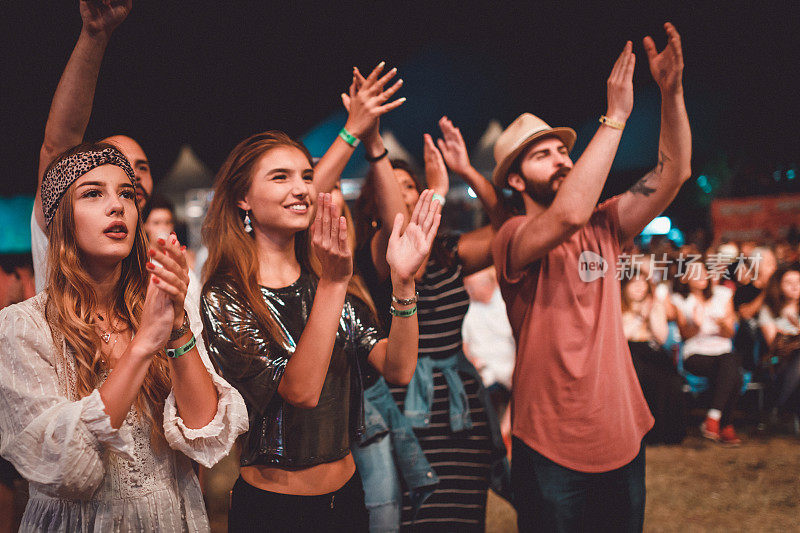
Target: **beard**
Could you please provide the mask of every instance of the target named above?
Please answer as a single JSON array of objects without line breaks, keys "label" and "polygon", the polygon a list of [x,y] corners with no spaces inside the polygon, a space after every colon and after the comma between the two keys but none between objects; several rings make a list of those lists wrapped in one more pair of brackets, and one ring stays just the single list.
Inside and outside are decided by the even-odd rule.
[{"label": "beard", "polygon": [[[150,196],[144,188],[138,183],[137,183],[135,187],[135,192],[137,196],[137,204],[140,211],[144,211],[147,204],[149,202]],[[139,196],[142,196],[140,201]]]},{"label": "beard", "polygon": [[548,207],[551,205],[563,180],[571,169],[565,167],[553,173],[546,182],[536,182],[532,180],[525,179],[525,191],[533,200],[542,205]]}]

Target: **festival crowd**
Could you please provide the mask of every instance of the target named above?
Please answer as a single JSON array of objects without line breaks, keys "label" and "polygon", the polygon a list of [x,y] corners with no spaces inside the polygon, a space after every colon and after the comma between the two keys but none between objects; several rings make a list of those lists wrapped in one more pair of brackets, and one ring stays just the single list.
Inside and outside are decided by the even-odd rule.
[{"label": "festival crowd", "polygon": [[[661,93],[660,135],[655,167],[627,191],[597,205],[633,105],[634,43],[627,41],[609,71],[606,109],[593,136],[577,161],[570,157],[577,133],[524,112],[503,131],[494,148],[496,166],[490,180],[474,169],[459,129],[446,115],[439,121],[440,137],[424,134],[424,172],[391,157],[381,136],[380,117],[403,112],[398,70],[381,63],[369,71],[356,68],[341,99],[348,118],[326,153],[316,161],[302,143],[279,131],[266,130],[237,142],[218,171],[203,228],[203,254],[179,242],[174,207],[160,195],[143,148],[132,138],[117,133],[99,141],[84,140],[105,48],[132,8],[132,0],[80,0],[82,30],[55,91],[43,137],[31,227],[31,256],[4,256],[0,276],[0,454],[3,458],[0,522],[13,523],[9,500],[15,477],[27,481],[28,496],[19,531],[209,531],[209,522],[198,476],[234,451],[241,467],[230,497],[228,531],[484,531],[488,489],[513,502],[520,531],[642,531],[645,505],[645,444],[680,443],[687,431],[687,389],[707,394],[701,435],[727,446],[740,444],[735,417],[742,394],[756,383],[764,390],[763,419],[798,415],[800,380],[800,271],[797,242],[674,245],[665,239],[644,245],[637,237],[648,223],[667,208],[691,173],[691,133],[683,97],[681,41],[675,26],[665,23],[667,44],[660,52],[651,36],[642,40],[648,68]],[[439,229],[452,173],[471,186],[483,208],[486,224],[463,234]],[[354,206],[345,203],[339,177],[360,143],[370,168]]]}]

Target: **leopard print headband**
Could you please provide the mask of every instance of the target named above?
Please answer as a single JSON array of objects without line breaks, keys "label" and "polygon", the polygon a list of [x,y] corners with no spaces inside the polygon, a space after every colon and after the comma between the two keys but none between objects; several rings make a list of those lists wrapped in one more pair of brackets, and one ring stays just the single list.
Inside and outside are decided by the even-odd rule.
[{"label": "leopard print headband", "polygon": [[46,225],[50,224],[60,201],[66,191],[74,181],[95,168],[107,164],[115,165],[125,171],[131,182],[135,187],[135,177],[134,172],[130,164],[123,154],[115,148],[111,147],[96,151],[81,152],[67,157],[60,161],[49,170],[43,179],[41,187],[41,199]]}]

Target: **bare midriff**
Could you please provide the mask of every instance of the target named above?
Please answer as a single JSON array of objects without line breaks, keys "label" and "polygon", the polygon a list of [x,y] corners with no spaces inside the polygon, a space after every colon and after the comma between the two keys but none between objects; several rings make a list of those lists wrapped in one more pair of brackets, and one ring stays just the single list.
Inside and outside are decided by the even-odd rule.
[{"label": "bare midriff", "polygon": [[258,465],[241,467],[240,474],[244,481],[257,488],[276,493],[294,495],[304,495],[308,496],[325,494],[336,491],[346,484],[355,473],[355,466],[351,453],[339,460],[302,469],[294,469],[290,470],[273,466]]}]

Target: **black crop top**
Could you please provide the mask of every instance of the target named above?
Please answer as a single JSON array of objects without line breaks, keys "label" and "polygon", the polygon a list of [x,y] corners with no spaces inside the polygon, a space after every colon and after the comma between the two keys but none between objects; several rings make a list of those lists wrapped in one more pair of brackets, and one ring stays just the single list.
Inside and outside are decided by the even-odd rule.
[{"label": "black crop top", "polygon": [[244,437],[240,465],[271,465],[289,468],[306,467],[338,460],[349,454],[352,439],[358,440],[363,432],[362,372],[366,366],[369,353],[381,337],[377,324],[366,304],[348,294],[342,313],[330,363],[317,406],[311,409],[296,407],[284,401],[277,391],[286,364],[294,351],[308,319],[312,307],[317,281],[312,275],[305,273],[290,286],[278,289],[260,288],[273,317],[282,333],[281,338],[275,339],[259,325],[249,308],[228,284],[215,284],[204,290],[201,306],[207,348],[222,376],[242,394],[248,409],[250,428]]}]

